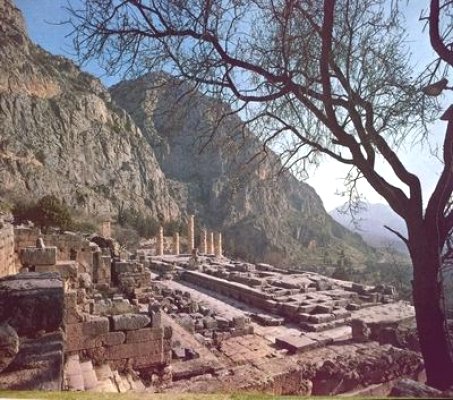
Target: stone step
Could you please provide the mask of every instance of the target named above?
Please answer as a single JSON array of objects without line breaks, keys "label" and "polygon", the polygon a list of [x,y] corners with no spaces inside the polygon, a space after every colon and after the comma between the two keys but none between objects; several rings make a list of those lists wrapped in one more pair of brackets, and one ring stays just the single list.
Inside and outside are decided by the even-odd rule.
[{"label": "stone step", "polygon": [[311,332],[320,332],[333,329],[346,324],[352,319],[350,318],[343,318],[332,321],[321,323],[316,324],[307,322],[300,322],[299,324],[300,328],[306,331]]},{"label": "stone step", "polygon": [[75,374],[77,375],[73,375],[67,376],[67,386],[69,391],[84,391],[85,389],[84,383],[84,379],[82,374]]},{"label": "stone step", "polygon": [[84,384],[85,390],[89,390],[93,389],[98,385],[98,381],[93,365],[91,361],[85,361],[80,363],[82,374],[84,380]]},{"label": "stone step", "polygon": [[109,365],[110,364],[102,364],[104,365],[96,366],[95,368],[95,372],[98,380],[101,381],[102,381],[113,378],[113,373]]},{"label": "stone step", "polygon": [[115,384],[117,388],[119,393],[125,393],[131,390],[131,386],[128,381],[126,377],[121,376],[118,372],[119,371],[114,371],[113,374],[113,381]]},{"label": "stone step", "polygon": [[98,385],[91,391],[95,392],[114,393],[120,393],[116,385],[113,381],[113,373],[108,363],[103,365],[97,366],[94,368],[98,381]]},{"label": "stone step", "polygon": [[131,387],[131,391],[136,392],[144,392],[146,389],[145,385],[143,383],[140,379],[136,379],[130,374],[128,374],[127,377],[128,383],[129,383]]},{"label": "stone step", "polygon": [[67,360],[65,364],[64,371],[66,375],[72,375],[81,374],[81,369],[80,365],[79,356],[77,355],[72,355],[67,357]]},{"label": "stone step", "polygon": [[68,357],[65,365],[64,372],[67,389],[70,391],[85,391],[84,380],[80,363],[78,355],[72,355]]},{"label": "stone step", "polygon": [[108,393],[118,393],[118,390],[116,386],[113,382],[112,379],[108,379],[100,381],[99,381],[96,387],[88,391],[91,391],[89,392]]}]

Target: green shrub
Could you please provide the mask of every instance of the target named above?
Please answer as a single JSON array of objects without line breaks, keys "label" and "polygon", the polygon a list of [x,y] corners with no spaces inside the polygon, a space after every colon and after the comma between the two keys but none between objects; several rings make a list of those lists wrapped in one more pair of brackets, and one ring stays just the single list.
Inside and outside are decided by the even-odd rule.
[{"label": "green shrub", "polygon": [[28,221],[32,222],[43,230],[46,230],[51,227],[56,227],[65,230],[73,228],[73,222],[71,217],[69,208],[56,197],[53,195],[46,195],[39,200],[36,204],[22,202],[15,205],[13,209],[14,222],[18,224]]},{"label": "green shrub", "polygon": [[118,211],[118,222],[121,226],[130,228],[135,229],[140,236],[146,238],[150,238],[156,235],[160,226],[160,222],[156,219],[150,216],[144,214],[134,209],[130,208],[127,209],[121,206]]}]

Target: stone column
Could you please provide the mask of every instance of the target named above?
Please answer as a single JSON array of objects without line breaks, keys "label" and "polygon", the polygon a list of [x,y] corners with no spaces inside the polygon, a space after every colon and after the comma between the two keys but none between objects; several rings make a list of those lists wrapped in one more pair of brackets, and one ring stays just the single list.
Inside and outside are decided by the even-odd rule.
[{"label": "stone column", "polygon": [[159,228],[157,240],[157,255],[159,256],[163,256],[164,252],[164,243],[163,228],[161,225]]},{"label": "stone column", "polygon": [[214,253],[216,257],[221,257],[222,255],[222,234],[219,232],[217,232],[215,236],[214,249]]},{"label": "stone column", "polygon": [[103,221],[101,224],[101,236],[106,238],[110,238],[111,236],[111,222],[109,221]]},{"label": "stone column", "polygon": [[207,240],[207,231],[206,229],[202,229],[201,233],[200,242],[200,248],[201,254],[206,254],[208,253]]},{"label": "stone column", "polygon": [[207,253],[210,254],[214,254],[214,234],[211,230],[211,232],[209,232],[208,239]]},{"label": "stone column", "polygon": [[195,243],[194,226],[194,215],[189,215],[188,224],[188,252],[190,255],[192,251],[195,247]]},{"label": "stone column", "polygon": [[180,253],[180,245],[179,236],[179,232],[175,232],[173,236],[173,250],[175,255],[179,255]]}]

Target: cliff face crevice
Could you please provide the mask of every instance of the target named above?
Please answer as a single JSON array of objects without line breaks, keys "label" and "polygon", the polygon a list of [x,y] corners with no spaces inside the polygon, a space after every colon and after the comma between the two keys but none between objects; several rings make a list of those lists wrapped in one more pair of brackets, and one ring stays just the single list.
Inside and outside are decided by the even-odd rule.
[{"label": "cliff face crevice", "polygon": [[49,193],[57,195],[70,205],[88,213],[115,214],[120,205],[125,205],[157,218],[174,219],[179,217],[179,207],[171,195],[169,186],[151,148],[129,115],[112,103],[108,92],[97,79],[83,72],[66,58],[51,55],[32,43],[28,39],[23,19],[18,9],[8,0],[0,0],[0,32],[7,39],[0,41],[0,172],[1,195],[10,199],[27,198],[38,198]]},{"label": "cliff face crevice", "polygon": [[230,111],[226,105],[198,92],[189,93],[189,86],[164,75],[150,74],[135,80],[123,82],[111,88],[112,99],[130,114],[154,150],[160,165],[166,176],[174,182],[176,196],[182,210],[186,213],[194,213],[201,225],[213,230],[223,230],[225,247],[236,255],[258,260],[265,260],[286,264],[304,261],[310,253],[308,246],[351,246],[366,252],[366,247],[361,239],[339,225],[326,213],[321,200],[312,187],[298,180],[288,172],[280,173],[281,163],[276,155],[268,149],[266,157],[253,157],[263,149],[261,142],[243,124],[237,116],[231,115],[219,121],[219,116]]}]

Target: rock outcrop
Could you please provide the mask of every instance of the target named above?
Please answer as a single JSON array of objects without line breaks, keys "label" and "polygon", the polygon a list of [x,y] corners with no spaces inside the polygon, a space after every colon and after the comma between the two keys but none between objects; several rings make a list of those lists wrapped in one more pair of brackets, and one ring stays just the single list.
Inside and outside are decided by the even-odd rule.
[{"label": "rock outcrop", "polygon": [[[245,127],[237,116],[231,115],[218,123],[218,116],[229,110],[224,104],[196,92],[192,97],[186,94],[187,84],[174,84],[162,75],[148,75],[135,81],[125,82],[113,88],[111,92],[116,102],[112,102],[110,94],[99,80],[82,71],[66,58],[51,55],[31,42],[28,37],[22,16],[11,0],[0,0],[0,32],[5,39],[0,42],[0,196],[12,202],[19,199],[36,199],[47,194],[54,194],[70,206],[88,214],[117,214],[119,210],[132,209],[161,220],[170,221],[191,213],[196,214],[198,222],[210,229],[224,232],[224,249],[231,254],[249,259],[288,264],[302,261],[320,263],[329,251],[335,256],[354,253],[363,262],[368,249],[358,235],[354,235],[331,219],[324,209],[321,200],[314,190],[287,172],[277,175],[282,166],[278,157],[266,148],[267,157],[253,157],[263,149],[263,144]],[[214,125],[217,131],[211,139]]]},{"label": "rock outcrop", "polygon": [[366,252],[366,247],[358,235],[353,236],[326,213],[321,200],[312,187],[298,180],[289,172],[278,173],[282,168],[281,162],[275,153],[268,149],[264,152],[262,143],[246,128],[237,115],[220,116],[231,111],[226,105],[196,91],[190,92],[189,86],[162,74],[148,74],[136,80],[123,82],[111,88],[112,97],[117,104],[127,110],[140,128],[153,148],[163,171],[173,184],[181,208],[187,212],[196,214],[198,221],[209,229],[222,230],[225,236],[225,248],[235,255],[255,259],[263,259],[281,264],[309,259],[312,248],[338,245],[359,248]]},{"label": "rock outcrop", "polygon": [[125,112],[112,104],[109,93],[97,79],[82,71],[67,59],[49,54],[29,40],[21,13],[10,0],[0,0],[0,117],[0,195],[12,201],[22,198],[38,198],[47,194],[54,194],[70,205],[88,213],[116,213],[119,207],[124,206],[152,215],[156,218],[175,219],[179,214],[179,208],[171,195],[166,181],[152,150],[135,124]]}]

